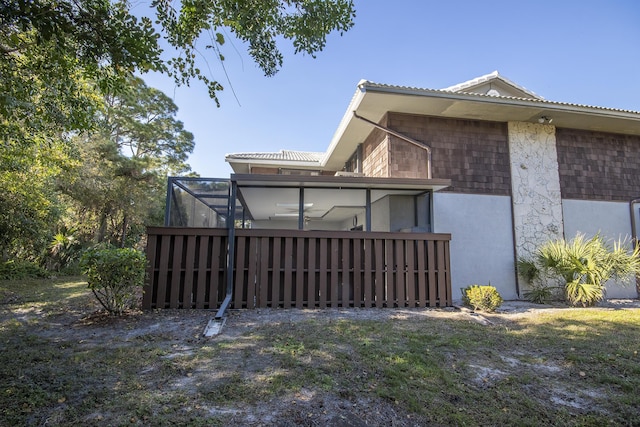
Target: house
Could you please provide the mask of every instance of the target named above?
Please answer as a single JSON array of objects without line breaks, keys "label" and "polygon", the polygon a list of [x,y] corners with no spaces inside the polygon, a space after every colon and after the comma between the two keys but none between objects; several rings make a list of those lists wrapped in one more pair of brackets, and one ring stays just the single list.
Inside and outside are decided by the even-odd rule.
[{"label": "house", "polygon": [[[524,292],[515,270],[516,260],[531,254],[544,242],[581,233],[614,239],[636,237],[640,220],[640,112],[549,101],[495,72],[445,89],[424,89],[360,81],[326,152],[283,151],[227,154],[226,159],[234,172],[229,179],[169,178],[165,227],[148,228],[149,279],[143,301],[143,308],[216,308],[220,318],[228,307],[406,307],[447,306],[460,297],[459,289],[475,283],[494,285],[505,299],[519,299]],[[638,289],[607,284],[607,297],[637,298]]]},{"label": "house", "polygon": [[[283,150],[269,153],[234,153],[225,158],[242,182],[253,180],[254,187],[245,187],[243,205],[251,212],[253,228],[314,229],[447,233],[451,235],[450,250],[451,281],[454,291],[474,283],[493,284],[505,299],[517,299],[523,294],[515,270],[515,259],[531,254],[539,245],[549,240],[574,236],[579,232],[614,239],[637,235],[638,212],[634,201],[640,194],[640,116],[638,112],[550,101],[494,72],[441,90],[397,86],[361,81],[325,153]],[[321,194],[328,181],[337,180],[356,183],[365,178],[380,179],[378,195],[365,213],[365,195],[353,189]],[[304,204],[295,188],[279,189],[267,184],[283,181],[306,182]],[[637,289],[608,285],[607,297],[638,297]],[[396,180],[392,186],[384,185],[384,180]]]}]

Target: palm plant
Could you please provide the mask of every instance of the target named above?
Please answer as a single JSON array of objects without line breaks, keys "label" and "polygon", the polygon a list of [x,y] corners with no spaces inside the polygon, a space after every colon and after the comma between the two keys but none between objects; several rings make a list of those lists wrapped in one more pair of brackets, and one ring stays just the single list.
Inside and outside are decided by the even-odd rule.
[{"label": "palm plant", "polygon": [[540,268],[558,276],[564,283],[566,300],[572,305],[592,306],[603,299],[605,295],[605,283],[610,279],[614,278],[623,283],[631,281],[640,273],[640,250],[637,244],[630,252],[628,242],[622,241],[614,242],[613,246],[608,245],[599,234],[589,239],[579,233],[572,241],[561,240],[551,241],[538,248],[536,262],[542,267]]}]

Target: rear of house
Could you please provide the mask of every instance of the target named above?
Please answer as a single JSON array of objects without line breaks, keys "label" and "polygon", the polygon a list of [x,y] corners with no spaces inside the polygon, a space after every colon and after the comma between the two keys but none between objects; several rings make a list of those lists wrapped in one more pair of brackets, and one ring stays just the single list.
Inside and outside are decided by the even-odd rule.
[{"label": "rear of house", "polygon": [[[638,224],[638,210],[632,201],[640,195],[636,185],[640,182],[640,113],[636,112],[548,101],[495,72],[449,88],[438,90],[394,86],[361,81],[327,151],[320,153],[285,151],[274,153],[235,153],[226,158],[236,173],[279,175],[331,175],[450,181],[448,188],[427,188],[423,200],[391,195],[378,201],[388,216],[377,215],[370,225],[360,216],[342,228],[364,223],[365,230],[447,233],[451,235],[451,278],[454,291],[474,283],[495,285],[505,299],[518,299],[523,293],[514,268],[517,257],[530,255],[541,244],[553,239],[574,237],[577,233],[598,234],[613,240],[635,237],[634,224]],[[607,297],[638,297],[637,289],[609,284]],[[298,222],[289,223],[296,229]]]}]

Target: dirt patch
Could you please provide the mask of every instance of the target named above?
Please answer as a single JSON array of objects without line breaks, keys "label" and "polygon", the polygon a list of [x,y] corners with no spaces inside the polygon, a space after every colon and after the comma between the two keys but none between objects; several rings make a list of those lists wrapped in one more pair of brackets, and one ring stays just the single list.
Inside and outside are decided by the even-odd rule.
[{"label": "dirt patch", "polygon": [[[163,411],[174,413],[168,420],[185,420],[186,425],[209,417],[220,425],[277,426],[413,426],[433,423],[432,419],[413,410],[405,403],[374,393],[380,380],[377,373],[365,371],[349,374],[360,390],[371,389],[371,393],[355,393],[348,384],[332,382],[332,378],[318,379],[319,386],[280,387],[288,391],[280,395],[266,394],[251,387],[252,383],[267,384],[264,389],[279,381],[297,381],[286,373],[291,366],[299,373],[304,373],[304,365],[321,373],[318,365],[336,366],[354,356],[353,344],[341,343],[329,351],[322,348],[323,336],[317,336],[318,346],[309,350],[309,343],[291,338],[300,332],[303,324],[317,324],[328,328],[349,321],[374,321],[381,324],[407,324],[407,337],[426,326],[433,327],[438,323],[422,321],[444,319],[482,325],[488,328],[512,328],[523,320],[567,309],[559,306],[540,306],[522,302],[506,302],[497,313],[485,314],[459,308],[427,309],[331,309],[320,310],[288,309],[230,310],[220,335],[209,338],[203,336],[204,329],[216,312],[203,310],[162,310],[130,312],[121,317],[109,316],[87,303],[82,310],[66,310],[59,306],[24,305],[18,308],[10,306],[13,296],[8,296],[0,308],[0,321],[17,323],[25,328],[21,333],[36,336],[62,348],[69,348],[68,357],[82,364],[82,354],[95,350],[141,355],[147,359],[128,368],[129,382],[144,389],[149,400],[146,407],[133,406],[130,424],[150,425],[163,416]],[[532,376],[529,398],[577,413],[596,410],[606,391],[592,385],[575,386],[567,378],[582,374],[566,364],[568,359],[533,348],[503,348],[499,353],[477,351],[469,355],[464,345],[457,347],[453,341],[451,349],[439,350],[443,356],[439,361],[469,381],[464,386],[490,394],[496,387],[524,374]],[[66,411],[71,404],[84,405],[92,390],[80,390],[75,401],[62,395],[53,406],[47,406],[48,415],[34,418],[32,424],[63,424],[69,421]],[[118,423],[124,419],[113,414],[114,408],[102,406],[98,400],[93,411],[85,411],[76,421],[87,424]],[[102,380],[111,392],[124,388],[125,375],[115,370]],[[464,411],[464,396],[444,390],[438,395],[445,403]],[[603,307],[612,310],[640,308],[638,300],[606,301]],[[428,353],[430,347],[426,342],[419,350]],[[95,387],[97,380],[86,382],[87,387]],[[363,340],[356,345],[366,347],[367,341]]]}]

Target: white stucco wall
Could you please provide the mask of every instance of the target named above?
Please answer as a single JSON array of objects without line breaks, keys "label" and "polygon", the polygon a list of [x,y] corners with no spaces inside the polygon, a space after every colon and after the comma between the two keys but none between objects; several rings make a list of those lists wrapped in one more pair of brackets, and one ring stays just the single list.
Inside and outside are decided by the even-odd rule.
[{"label": "white stucco wall", "polygon": [[556,146],[555,126],[521,122],[508,122],[509,149],[513,200],[513,218],[516,250],[517,256],[529,257],[542,243],[563,237],[563,216]]},{"label": "white stucco wall", "polygon": [[434,233],[452,233],[450,250],[453,299],[458,300],[462,299],[460,289],[473,284],[490,284],[495,286],[505,300],[517,299],[511,209],[511,198],[506,196],[476,195],[449,193],[434,193]]},{"label": "white stucco wall", "polygon": [[[630,239],[632,234],[629,204],[625,202],[616,202],[573,200],[563,199],[563,208],[565,236],[567,240],[574,238],[579,232],[590,238],[598,233],[606,240]],[[634,285],[624,287],[614,283],[608,283],[606,298],[637,298],[638,294]]]}]

